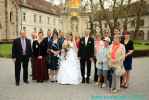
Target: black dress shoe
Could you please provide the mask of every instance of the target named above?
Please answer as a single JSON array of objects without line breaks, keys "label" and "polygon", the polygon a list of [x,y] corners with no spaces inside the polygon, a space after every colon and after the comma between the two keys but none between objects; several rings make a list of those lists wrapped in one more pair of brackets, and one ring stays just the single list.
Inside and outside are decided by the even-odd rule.
[{"label": "black dress shoe", "polygon": [[85,78],[83,78],[82,81],[82,83],[85,83]]},{"label": "black dress shoe", "polygon": [[89,78],[86,78],[86,83],[90,84],[88,83],[90,83]]},{"label": "black dress shoe", "polygon": [[19,86],[21,84],[17,83],[16,82],[16,86]]},{"label": "black dress shoe", "polygon": [[29,84],[29,81],[24,81],[24,83]]}]

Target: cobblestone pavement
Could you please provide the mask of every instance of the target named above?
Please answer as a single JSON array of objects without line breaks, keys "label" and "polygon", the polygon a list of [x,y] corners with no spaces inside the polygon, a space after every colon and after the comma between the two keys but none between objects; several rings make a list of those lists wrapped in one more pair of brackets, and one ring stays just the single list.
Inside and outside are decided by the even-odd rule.
[{"label": "cobblestone pavement", "polygon": [[[133,69],[131,73],[131,81],[128,89],[123,89],[117,94],[113,94],[109,93],[107,89],[102,89],[97,87],[93,81],[91,84],[70,85],[62,85],[54,83],[47,82],[43,83],[37,83],[31,80],[31,77],[30,80],[30,84],[24,84],[21,79],[21,83],[19,87],[16,87],[14,81],[14,65],[11,59],[4,59],[0,58],[0,100],[93,100],[92,97],[93,96],[105,96],[122,95],[126,96],[133,95],[133,96],[138,95],[143,95],[147,96],[148,99],[146,100],[149,100],[149,58],[135,58],[134,61],[133,65]],[[139,100],[143,100],[141,99],[136,99]]]}]

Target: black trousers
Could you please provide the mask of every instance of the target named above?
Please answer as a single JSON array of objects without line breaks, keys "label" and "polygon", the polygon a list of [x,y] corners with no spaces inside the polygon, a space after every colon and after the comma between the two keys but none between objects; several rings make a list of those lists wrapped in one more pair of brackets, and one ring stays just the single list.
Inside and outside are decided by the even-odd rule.
[{"label": "black trousers", "polygon": [[23,78],[24,82],[28,81],[28,66],[29,58],[26,56],[21,56],[20,58],[16,58],[15,65],[15,77],[16,83],[19,83],[20,82],[20,78],[21,64],[23,68]]},{"label": "black trousers", "polygon": [[95,56],[94,58],[94,65],[95,69],[94,76],[94,81],[97,82],[98,80],[97,70],[96,66],[96,62],[97,60]]},{"label": "black trousers", "polygon": [[91,63],[90,59],[82,59],[81,57],[80,61],[81,69],[81,73],[83,80],[85,77],[85,71],[86,67],[85,65],[87,62],[87,78],[89,79],[91,71]]}]

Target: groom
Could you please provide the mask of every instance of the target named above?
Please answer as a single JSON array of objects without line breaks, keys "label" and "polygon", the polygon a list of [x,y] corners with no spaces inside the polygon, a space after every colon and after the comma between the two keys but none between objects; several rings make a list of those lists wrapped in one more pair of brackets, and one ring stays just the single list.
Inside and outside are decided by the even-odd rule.
[{"label": "groom", "polygon": [[[78,55],[80,59],[81,72],[82,76],[82,83],[89,83],[90,79],[91,67],[91,61],[94,56],[94,40],[91,36],[90,38],[90,30],[88,30],[85,32],[85,36],[80,39],[80,47],[78,53]],[[87,62],[87,76],[85,80],[85,67],[86,69],[85,65]]]}]

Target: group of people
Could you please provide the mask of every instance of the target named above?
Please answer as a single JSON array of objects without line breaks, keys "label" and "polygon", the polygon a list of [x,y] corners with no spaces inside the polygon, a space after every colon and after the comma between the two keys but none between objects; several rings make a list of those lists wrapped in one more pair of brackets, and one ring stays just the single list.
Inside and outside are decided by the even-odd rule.
[{"label": "group of people", "polygon": [[31,57],[32,75],[32,79],[40,83],[45,81],[49,81],[53,83],[58,82],[56,83],[63,84],[72,84],[76,85],[82,83],[82,84],[86,83],[90,83],[91,73],[91,67],[94,67],[95,70],[94,75],[94,80],[98,86],[101,85],[101,87],[107,87],[114,92],[118,92],[120,89],[120,87],[127,88],[129,80],[130,75],[130,71],[132,68],[132,54],[134,49],[133,44],[134,43],[130,40],[130,36],[128,32],[124,32],[122,36],[119,29],[115,28],[114,33],[111,37],[108,32],[104,32],[103,38],[98,32],[95,36],[91,34],[90,30],[85,31],[84,36],[80,38],[80,37],[73,33],[67,34],[62,33],[64,32],[57,32],[55,29],[52,33],[50,30],[47,34],[47,37],[44,38],[43,32],[35,33],[32,34],[32,43],[27,37],[27,32],[21,32],[19,37],[13,41],[12,52],[12,57],[15,63],[15,76],[16,86],[20,86],[20,76],[21,64],[23,68],[23,79],[25,83],[29,83],[28,78],[28,64]]}]

